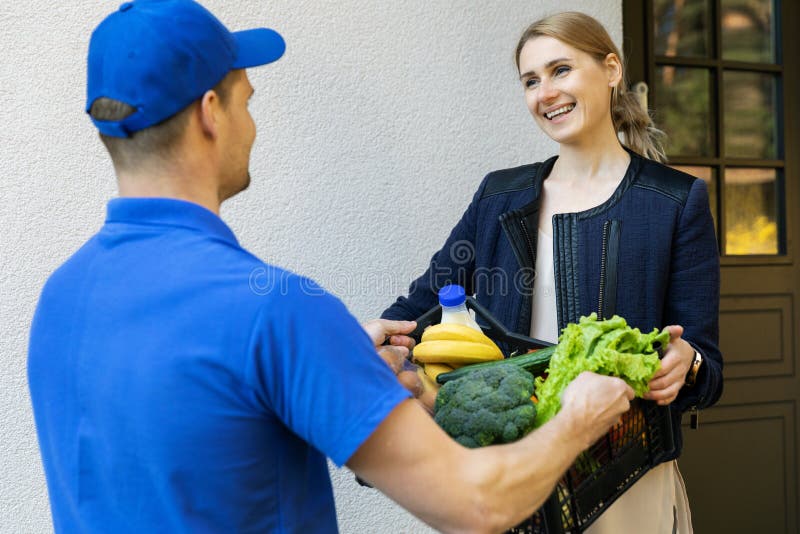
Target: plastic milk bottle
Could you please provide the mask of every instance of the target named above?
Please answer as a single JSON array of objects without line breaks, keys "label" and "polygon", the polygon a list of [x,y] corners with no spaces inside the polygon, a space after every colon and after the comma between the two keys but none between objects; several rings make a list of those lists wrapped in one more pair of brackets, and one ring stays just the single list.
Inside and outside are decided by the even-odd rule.
[{"label": "plastic milk bottle", "polygon": [[465,304],[466,295],[464,287],[458,285],[448,285],[441,288],[438,294],[440,303],[442,307],[442,313],[441,324],[459,324],[471,327],[479,331],[482,331]]}]

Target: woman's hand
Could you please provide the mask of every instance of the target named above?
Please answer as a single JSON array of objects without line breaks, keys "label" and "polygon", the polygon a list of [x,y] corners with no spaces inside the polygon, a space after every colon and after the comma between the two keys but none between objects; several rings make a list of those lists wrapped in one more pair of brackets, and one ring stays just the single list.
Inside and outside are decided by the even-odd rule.
[{"label": "woman's hand", "polygon": [[693,361],[695,350],[689,343],[682,339],[683,327],[678,325],[667,326],[670,336],[670,340],[666,348],[664,356],[661,361],[661,367],[649,384],[650,391],[644,395],[644,399],[657,401],[659,405],[667,405],[674,401],[685,382],[686,376]]}]

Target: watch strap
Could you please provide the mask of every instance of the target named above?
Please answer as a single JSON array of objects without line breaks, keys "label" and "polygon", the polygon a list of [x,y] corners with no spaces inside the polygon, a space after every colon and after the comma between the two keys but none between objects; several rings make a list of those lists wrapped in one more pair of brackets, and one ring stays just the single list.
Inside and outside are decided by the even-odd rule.
[{"label": "watch strap", "polygon": [[703,360],[702,356],[699,351],[695,350],[694,358],[685,379],[685,386],[690,387],[694,386],[696,382],[697,376]]}]

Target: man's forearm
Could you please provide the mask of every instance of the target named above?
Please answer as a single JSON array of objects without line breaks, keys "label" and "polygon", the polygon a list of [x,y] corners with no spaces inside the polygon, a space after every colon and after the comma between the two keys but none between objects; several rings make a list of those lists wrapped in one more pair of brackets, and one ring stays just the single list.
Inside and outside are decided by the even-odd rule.
[{"label": "man's forearm", "polygon": [[542,505],[552,492],[556,483],[587,445],[571,428],[567,417],[558,416],[516,443],[468,451],[470,458],[465,466],[469,472],[463,476],[474,489],[475,501],[474,506],[479,507],[486,518],[488,531],[502,531],[518,524],[531,515]]},{"label": "man's forearm", "polygon": [[398,407],[348,462],[351,469],[425,522],[442,532],[500,532],[517,524],[536,510],[549,496],[555,484],[587,443],[574,432],[566,416],[559,416],[516,443],[479,449],[467,449],[455,443],[413,402],[405,402]]},{"label": "man's forearm", "polygon": [[439,530],[449,532],[492,532],[504,530],[517,524],[541,505],[550,494],[555,484],[579,453],[605,433],[629,407],[635,393],[622,379],[583,372],[562,392],[562,411],[548,423],[516,443],[479,449],[466,449],[450,439],[414,401],[406,401],[397,406],[347,463],[350,468],[414,514]]}]

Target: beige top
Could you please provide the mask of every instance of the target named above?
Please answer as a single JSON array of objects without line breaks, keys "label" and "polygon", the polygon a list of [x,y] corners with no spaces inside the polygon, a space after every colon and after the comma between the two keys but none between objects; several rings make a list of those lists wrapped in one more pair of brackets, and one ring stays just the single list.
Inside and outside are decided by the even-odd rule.
[{"label": "beige top", "polygon": [[632,533],[663,534],[693,534],[690,509],[683,479],[678,468],[676,460],[660,464],[649,471],[620,497],[586,530],[584,534],[621,534]]},{"label": "beige top", "polygon": [[534,286],[532,302],[532,310],[530,332],[531,337],[556,344],[559,335],[557,319],[557,311],[555,287],[553,253],[553,239],[539,228],[538,234]]}]

